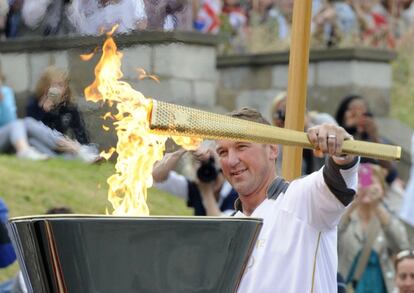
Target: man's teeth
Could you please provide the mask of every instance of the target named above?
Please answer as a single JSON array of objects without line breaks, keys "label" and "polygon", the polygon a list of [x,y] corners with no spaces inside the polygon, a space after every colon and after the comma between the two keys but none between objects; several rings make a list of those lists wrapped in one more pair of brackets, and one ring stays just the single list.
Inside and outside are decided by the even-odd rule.
[{"label": "man's teeth", "polygon": [[232,175],[235,176],[239,175],[245,171],[247,169],[242,169],[244,170],[240,170],[238,171],[232,172]]}]

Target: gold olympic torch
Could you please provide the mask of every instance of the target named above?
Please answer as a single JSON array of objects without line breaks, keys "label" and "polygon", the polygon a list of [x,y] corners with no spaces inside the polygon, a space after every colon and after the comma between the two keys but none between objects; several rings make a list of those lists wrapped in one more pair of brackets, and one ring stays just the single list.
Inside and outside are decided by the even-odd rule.
[{"label": "gold olympic torch", "polygon": [[[228,139],[238,141],[245,141],[261,143],[289,145],[312,149],[314,148],[308,138],[306,133],[298,131],[282,128],[272,126],[213,113],[160,101],[152,100],[152,108],[148,116],[151,132],[158,134],[178,136],[196,137],[210,139]],[[349,140],[344,142],[342,149],[344,154],[349,154],[385,160],[399,160],[401,155],[401,147],[397,146],[353,140]]]}]

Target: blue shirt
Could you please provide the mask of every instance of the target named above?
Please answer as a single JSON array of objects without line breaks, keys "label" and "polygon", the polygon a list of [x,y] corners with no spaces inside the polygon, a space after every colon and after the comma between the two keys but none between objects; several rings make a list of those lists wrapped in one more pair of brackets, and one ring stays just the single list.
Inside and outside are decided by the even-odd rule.
[{"label": "blue shirt", "polygon": [[13,91],[10,87],[4,86],[0,86],[0,89],[2,94],[2,98],[0,101],[0,127],[5,125],[17,119],[16,107],[15,98]]},{"label": "blue shirt", "polygon": [[6,227],[8,212],[7,206],[5,204],[0,197],[0,268],[4,268],[8,266],[13,263],[16,259],[16,255],[9,237],[8,234]]}]

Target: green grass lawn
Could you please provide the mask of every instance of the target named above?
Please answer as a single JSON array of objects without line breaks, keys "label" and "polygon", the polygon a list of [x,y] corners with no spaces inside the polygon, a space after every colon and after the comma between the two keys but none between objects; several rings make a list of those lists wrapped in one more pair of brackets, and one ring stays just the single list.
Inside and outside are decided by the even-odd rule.
[{"label": "green grass lawn", "polygon": [[[25,160],[20,160],[12,156],[0,156],[0,196],[8,205],[10,212],[10,217],[43,214],[48,208],[59,206],[66,206],[72,208],[74,212],[81,214],[104,214],[107,207],[111,212],[111,206],[107,199],[107,185],[106,180],[114,171],[114,165],[110,163],[105,163],[98,165],[86,165],[81,162],[56,159],[40,162],[36,162]],[[148,203],[151,215],[192,215],[192,210],[186,207],[185,202],[166,193],[151,188],[148,195]],[[14,275],[18,269],[17,264],[5,270],[0,269],[0,282]]]}]

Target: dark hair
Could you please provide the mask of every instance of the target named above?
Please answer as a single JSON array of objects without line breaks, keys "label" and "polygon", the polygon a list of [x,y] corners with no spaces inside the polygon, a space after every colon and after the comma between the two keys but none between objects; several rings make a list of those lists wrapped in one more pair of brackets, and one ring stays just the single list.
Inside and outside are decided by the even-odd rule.
[{"label": "dark hair", "polygon": [[71,214],[73,213],[72,209],[68,207],[63,206],[61,207],[55,207],[48,209],[46,213],[49,214]]},{"label": "dark hair", "polygon": [[345,116],[345,114],[348,109],[350,103],[355,100],[359,99],[363,100],[362,96],[358,95],[354,94],[356,95],[349,95],[344,97],[339,105],[339,106],[336,113],[335,118],[339,126],[344,126],[345,120],[344,122]]},{"label": "dark hair", "polygon": [[258,110],[251,108],[247,107],[243,107],[243,108],[234,111],[227,114],[227,115],[232,117],[241,119],[255,122],[268,125],[271,125],[262,115]]}]

